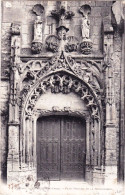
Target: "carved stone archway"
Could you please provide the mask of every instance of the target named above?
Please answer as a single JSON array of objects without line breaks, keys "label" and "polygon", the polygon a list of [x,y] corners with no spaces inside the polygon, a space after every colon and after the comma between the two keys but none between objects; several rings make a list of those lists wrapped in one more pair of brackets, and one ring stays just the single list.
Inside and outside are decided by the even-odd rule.
[{"label": "carved stone archway", "polygon": [[[89,60],[82,58],[74,57],[74,58],[61,51],[56,55],[51,56],[47,57],[43,56],[37,58],[33,57],[34,58],[25,59],[25,57],[19,57],[18,52],[20,48],[16,46],[12,48],[12,52],[16,52],[17,54],[16,58],[13,58],[12,64],[11,77],[11,89],[9,109],[10,110],[9,117],[9,139],[8,168],[8,183],[15,179],[19,180],[18,174],[20,173],[24,174],[22,178],[26,178],[29,173],[33,175],[36,181],[36,164],[35,143],[36,121],[39,116],[38,114],[38,110],[35,110],[35,106],[39,100],[39,98],[51,91],[51,94],[64,94],[68,97],[72,93],[76,94],[78,99],[81,100],[86,107],[86,113],[83,109],[82,111],[76,108],[75,112],[72,108],[66,107],[60,110],[54,107],[49,110],[48,109],[44,110],[41,107],[41,114],[45,115],[50,112],[53,114],[58,111],[58,113],[71,115],[73,114],[85,117],[87,129],[87,143],[86,166],[86,181],[90,180],[93,181],[94,174],[96,168],[96,174],[101,173],[100,169],[102,162],[102,147],[101,143],[102,135],[102,121],[103,115],[101,103],[101,94],[103,86],[101,79],[101,73],[102,61],[96,60]],[[15,61],[17,62],[15,66]],[[50,98],[51,101],[51,95]]]},{"label": "carved stone archway", "polygon": [[[62,71],[57,71],[44,77],[39,79],[34,85],[29,92],[24,100],[22,110],[20,110],[21,127],[20,128],[20,160],[19,158],[21,169],[28,167],[32,172],[33,170],[36,178],[36,139],[35,134],[36,136],[36,122],[40,115],[45,116],[51,114],[51,115],[58,114],[74,115],[77,116],[84,117],[86,121],[87,137],[87,142],[86,165],[86,180],[90,180],[91,175],[91,182],[93,179],[93,172],[96,167],[100,168],[101,164],[101,125],[101,107],[99,102],[97,98],[94,94],[90,87],[83,81],[71,73],[67,71],[61,70]],[[69,97],[71,93],[77,94],[78,98],[86,105],[86,111],[77,110],[73,111],[70,107],[66,107],[61,110],[53,106],[51,110],[44,110],[41,108],[38,110],[35,109],[35,106],[41,96],[47,93],[49,90],[53,94],[64,94]],[[35,144],[29,144],[30,141],[32,143],[32,138]],[[32,130],[28,133],[30,128]],[[34,134],[34,137],[30,136]],[[23,95],[22,93],[21,91],[21,95]],[[51,95],[50,100],[51,102]]]}]

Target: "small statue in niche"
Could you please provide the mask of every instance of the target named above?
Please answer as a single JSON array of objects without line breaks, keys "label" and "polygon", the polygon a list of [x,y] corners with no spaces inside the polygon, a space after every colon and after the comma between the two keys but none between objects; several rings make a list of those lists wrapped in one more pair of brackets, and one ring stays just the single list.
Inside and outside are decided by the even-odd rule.
[{"label": "small statue in niche", "polygon": [[41,40],[42,42],[42,27],[43,29],[42,21],[40,21],[40,20],[37,16],[37,20],[35,21],[34,28],[34,39],[37,40]]},{"label": "small statue in niche", "polygon": [[83,39],[80,45],[81,54],[82,53],[86,55],[90,54],[91,52],[92,47],[92,43],[90,39],[90,23],[89,16],[91,12],[91,7],[88,5],[84,5],[82,6],[81,6],[79,11],[82,15],[83,16],[82,21],[81,27],[82,33],[82,39]]},{"label": "small statue in niche", "polygon": [[43,42],[42,44],[43,40],[42,41],[43,33],[43,21],[42,19],[44,11],[44,7],[40,4],[36,4],[33,8],[32,10],[35,14],[36,15],[36,19],[34,23],[34,38],[32,42],[31,49],[34,54],[39,54],[42,50]]},{"label": "small statue in niche", "polygon": [[85,39],[89,39],[90,35],[90,20],[86,17],[88,16],[84,16],[82,20],[82,38]]},{"label": "small statue in niche", "polygon": [[82,36],[83,38],[87,38],[87,40],[90,36],[90,21],[88,16],[90,15],[91,11],[91,7],[88,5],[85,5],[81,6],[79,11],[82,15],[83,16],[82,21],[82,26],[81,24],[82,30]]}]

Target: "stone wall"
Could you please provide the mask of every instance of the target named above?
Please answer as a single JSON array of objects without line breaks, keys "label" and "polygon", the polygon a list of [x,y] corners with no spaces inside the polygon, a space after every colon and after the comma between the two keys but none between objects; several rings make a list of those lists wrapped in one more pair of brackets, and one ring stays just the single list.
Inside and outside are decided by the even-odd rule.
[{"label": "stone wall", "polygon": [[1,100],[1,145],[0,143],[1,151],[1,175],[3,180],[6,181],[6,172],[7,170],[6,171],[7,165],[7,157],[8,141],[7,137],[8,135],[7,131],[8,115],[8,102],[9,94],[8,96],[9,88],[9,82],[6,81],[2,81],[1,84],[1,96],[0,94]]}]

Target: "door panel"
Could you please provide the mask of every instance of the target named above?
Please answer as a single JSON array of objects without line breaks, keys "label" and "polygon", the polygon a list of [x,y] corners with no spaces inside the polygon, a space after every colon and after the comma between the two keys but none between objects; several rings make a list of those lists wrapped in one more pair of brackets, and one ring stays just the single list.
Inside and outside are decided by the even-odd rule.
[{"label": "door panel", "polygon": [[85,122],[78,118],[72,117],[66,116],[68,117],[62,116],[54,116],[50,117],[43,117],[37,121],[37,176],[39,180],[43,179],[56,180],[65,179],[70,180],[81,179],[83,180],[85,172]]},{"label": "door panel", "polygon": [[71,117],[65,117],[62,119],[61,126],[61,179],[83,179],[84,177],[85,155],[85,123],[83,127],[83,122],[79,119]]},{"label": "door panel", "polygon": [[37,130],[38,134],[37,135],[37,173],[38,179],[44,179],[55,180],[59,180],[60,174],[60,120],[59,118],[51,117],[45,117],[41,119],[43,120],[38,120],[37,125],[38,129]]}]

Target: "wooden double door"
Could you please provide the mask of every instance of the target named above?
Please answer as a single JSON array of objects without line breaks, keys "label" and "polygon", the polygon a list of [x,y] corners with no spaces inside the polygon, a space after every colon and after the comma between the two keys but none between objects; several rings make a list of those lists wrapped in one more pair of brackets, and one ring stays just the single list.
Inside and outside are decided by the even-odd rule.
[{"label": "wooden double door", "polygon": [[85,156],[86,148],[85,121],[82,119],[74,117],[64,116],[46,116],[48,117],[43,117],[38,119],[37,122],[37,176],[38,180],[47,180],[45,179],[54,180],[83,180],[85,176],[85,162],[86,154]]}]

